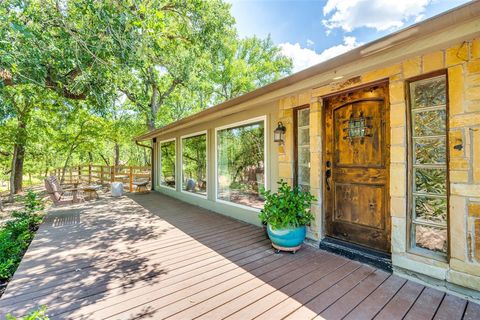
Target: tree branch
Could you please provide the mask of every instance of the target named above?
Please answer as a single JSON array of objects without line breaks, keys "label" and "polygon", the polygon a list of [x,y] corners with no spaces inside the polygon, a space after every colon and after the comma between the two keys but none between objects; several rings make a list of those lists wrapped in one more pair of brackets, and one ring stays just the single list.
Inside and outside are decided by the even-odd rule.
[{"label": "tree branch", "polygon": [[[53,80],[50,69],[47,69],[47,75],[45,80],[45,84],[47,88],[55,91],[59,93],[66,98],[74,100],[85,100],[86,98],[86,93],[74,93],[69,90],[66,86],[62,84],[58,84],[57,82]],[[67,74],[68,77],[72,80],[82,72],[76,68],[68,73]]]},{"label": "tree branch", "polygon": [[169,88],[162,94],[160,96],[159,103],[160,105],[163,104],[164,100],[172,93],[179,84],[181,84],[181,81],[177,79],[174,79],[171,84]]}]

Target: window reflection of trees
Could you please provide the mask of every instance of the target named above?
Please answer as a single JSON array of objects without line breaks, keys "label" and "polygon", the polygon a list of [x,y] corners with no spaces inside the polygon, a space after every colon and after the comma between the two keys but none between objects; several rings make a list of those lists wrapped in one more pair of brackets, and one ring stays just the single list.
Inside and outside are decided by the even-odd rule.
[{"label": "window reflection of trees", "polygon": [[207,191],[207,162],[206,134],[190,137],[182,139],[182,157],[183,169],[182,173],[183,177],[183,181],[182,187],[184,191],[206,195]]},{"label": "window reflection of trees", "polygon": [[161,143],[161,152],[160,156],[161,162],[161,185],[170,187],[174,189],[176,185],[175,178],[175,161],[176,157],[175,152],[175,141],[171,141],[169,142],[165,142]]},{"label": "window reflection of trees", "polygon": [[262,208],[263,202],[259,194],[260,188],[264,186],[264,126],[263,122],[259,122],[238,127],[226,129],[218,131],[218,140],[217,151],[218,166],[217,170],[218,176],[218,199],[223,200],[258,208]]}]

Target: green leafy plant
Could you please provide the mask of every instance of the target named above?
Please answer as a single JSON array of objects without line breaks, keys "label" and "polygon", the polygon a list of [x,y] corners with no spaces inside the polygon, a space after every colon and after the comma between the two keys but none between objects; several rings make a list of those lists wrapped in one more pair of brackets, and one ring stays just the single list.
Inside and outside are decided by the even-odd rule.
[{"label": "green leafy plant", "polygon": [[297,227],[307,225],[314,219],[310,208],[313,201],[316,201],[315,197],[306,191],[303,191],[298,188],[291,188],[285,181],[281,180],[278,182],[278,192],[272,194],[271,190],[262,190],[261,193],[265,200],[264,208],[260,212],[259,217],[263,223],[266,223],[270,225],[272,229],[296,228]]},{"label": "green leafy plant", "polygon": [[31,241],[33,240],[34,234],[42,220],[42,215],[37,213],[41,208],[40,202],[38,200],[36,195],[34,192],[27,194],[24,211],[14,211],[12,214],[13,219],[9,220],[0,230],[0,280],[6,281],[13,275]]},{"label": "green leafy plant", "polygon": [[[20,319],[24,320],[48,320],[49,318],[46,312],[47,307],[46,306],[42,306],[38,309],[34,310],[29,313],[24,317]],[[9,314],[6,315],[6,320],[17,320],[17,318]]]},{"label": "green leafy plant", "polygon": [[39,211],[44,209],[44,205],[43,204],[39,199],[36,193],[31,190],[28,190],[26,195],[25,198],[25,207],[26,211],[31,212]]}]

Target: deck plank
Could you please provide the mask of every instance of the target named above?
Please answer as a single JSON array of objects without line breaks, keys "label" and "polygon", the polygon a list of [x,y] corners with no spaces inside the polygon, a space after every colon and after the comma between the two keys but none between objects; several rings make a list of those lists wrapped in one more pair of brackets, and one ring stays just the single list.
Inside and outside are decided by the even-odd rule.
[{"label": "deck plank", "polygon": [[446,294],[434,317],[434,320],[441,320],[458,319],[462,318],[465,311],[467,305],[467,301],[458,297],[448,294]]},{"label": "deck plank", "polygon": [[332,320],[341,319],[345,316],[363,300],[367,297],[380,285],[391,275],[385,271],[377,270],[372,274],[365,279],[356,287],[341,298],[325,310],[320,313],[321,318]]},{"label": "deck plank", "polygon": [[328,274],[292,296],[292,299],[288,299],[282,302],[261,315],[257,318],[266,319],[280,319],[285,317],[294,312],[328,289],[360,268],[360,264],[352,261],[340,266],[339,268]]},{"label": "deck plank", "polygon": [[[320,280],[322,279],[331,273],[336,272],[340,267],[348,271],[357,268],[357,265],[351,264],[346,267],[344,266],[350,262],[343,259],[339,261],[339,257],[334,257],[337,259],[330,259],[327,264],[317,269],[314,273],[308,274],[296,281],[282,288],[273,294],[286,296],[277,299],[270,305],[269,303],[269,309],[258,315],[257,319],[279,319],[289,313],[287,306],[291,306],[292,311],[302,305],[298,302],[300,298],[300,292],[304,290],[308,291],[308,287],[312,286],[312,283],[318,285],[317,290],[321,289]],[[201,319],[215,319],[225,315],[229,315],[235,312],[238,307],[236,306],[237,300],[235,300],[230,303],[226,304],[199,317]],[[243,307],[245,305],[252,305],[260,303],[264,304],[266,302],[261,299],[257,301],[251,300],[246,297],[243,299],[239,299],[240,304],[239,307]],[[266,295],[267,300],[271,298]]]},{"label": "deck plank", "polygon": [[480,317],[480,304],[477,304],[470,301],[468,304],[464,314],[463,320],[478,320]]},{"label": "deck plank", "polygon": [[285,318],[290,320],[312,318],[316,316],[335,302],[366,278],[372,274],[376,270],[372,267],[364,265],[319,295]]},{"label": "deck plank", "polygon": [[307,246],[295,254],[275,254],[261,229],[156,193],[119,198],[104,198],[98,201],[51,210],[38,232],[0,302],[0,319],[8,312],[20,316],[41,304],[47,304],[50,319],[119,319],[145,317],[153,319],[225,319],[279,319],[287,317],[297,319],[370,319],[376,316],[387,318],[431,319],[434,314],[441,319],[447,316],[451,319],[478,319],[480,314],[479,305],[449,296],[442,300],[443,293],[414,284],[398,277],[363,264]]},{"label": "deck plank", "polygon": [[[288,294],[286,288],[289,286],[297,286],[302,285],[302,278],[312,278],[316,270],[321,269],[327,272],[334,269],[342,260],[337,257],[327,256],[323,257],[316,255],[315,259],[309,259],[309,265],[305,267],[297,269],[290,273],[286,274],[266,283],[260,288],[251,291],[240,299],[236,299],[232,301],[232,306],[236,304],[236,310],[230,314],[223,312],[222,317],[226,319],[251,319],[262,313],[283,299],[288,298]],[[305,282],[303,286],[308,286]],[[242,304],[237,304],[238,300]]]},{"label": "deck plank", "polygon": [[378,320],[397,319],[402,319],[410,309],[424,289],[425,288],[423,285],[416,283],[412,281],[408,281],[398,292],[391,300],[380,312],[374,319]]},{"label": "deck plank", "polygon": [[406,280],[396,276],[392,275],[378,288],[368,296],[365,300],[346,315],[343,319],[350,320],[362,320],[373,319],[382,309],[406,282]]},{"label": "deck plank", "polygon": [[428,319],[432,319],[434,316],[443,299],[445,294],[441,291],[430,288],[425,288],[412,307],[405,317],[405,320]]}]

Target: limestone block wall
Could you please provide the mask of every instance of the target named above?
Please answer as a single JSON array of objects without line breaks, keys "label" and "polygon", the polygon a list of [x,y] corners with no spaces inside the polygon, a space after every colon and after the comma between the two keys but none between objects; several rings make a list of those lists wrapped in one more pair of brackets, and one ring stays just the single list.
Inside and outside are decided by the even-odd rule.
[{"label": "limestone block wall", "polygon": [[280,100],[279,105],[279,120],[286,126],[286,135],[285,144],[278,146],[279,162],[279,170],[278,174],[279,178],[285,180],[291,185],[293,184],[294,166],[294,144],[293,111],[295,107],[309,105],[310,109],[310,182],[311,193],[318,199],[312,206],[315,219],[307,230],[307,238],[317,241],[321,239],[322,231],[322,192],[321,188],[322,184],[321,176],[322,154],[322,138],[321,116],[322,116],[321,102],[318,98],[312,97],[310,91],[302,93],[290,96]]},{"label": "limestone block wall", "polygon": [[[292,183],[294,163],[293,148],[293,108],[309,104],[311,109],[310,123],[311,145],[311,181],[312,193],[319,199],[312,208],[317,219],[309,229],[308,236],[316,241],[323,237],[322,196],[323,171],[322,166],[322,96],[378,80],[389,78],[391,147],[390,164],[390,199],[392,226],[392,260],[394,265],[404,270],[409,270],[441,280],[448,284],[456,284],[480,291],[480,39],[472,39],[444,49],[409,58],[391,65],[322,86],[287,96],[279,101],[279,120],[285,124],[287,131],[285,144],[278,147],[279,159],[279,177]],[[448,78],[449,112],[449,171],[450,187],[449,208],[450,252],[448,261],[423,256],[409,252],[407,241],[407,152],[407,98],[405,85],[407,79],[438,70],[447,70]],[[460,150],[452,148],[460,143],[464,147]]]}]

